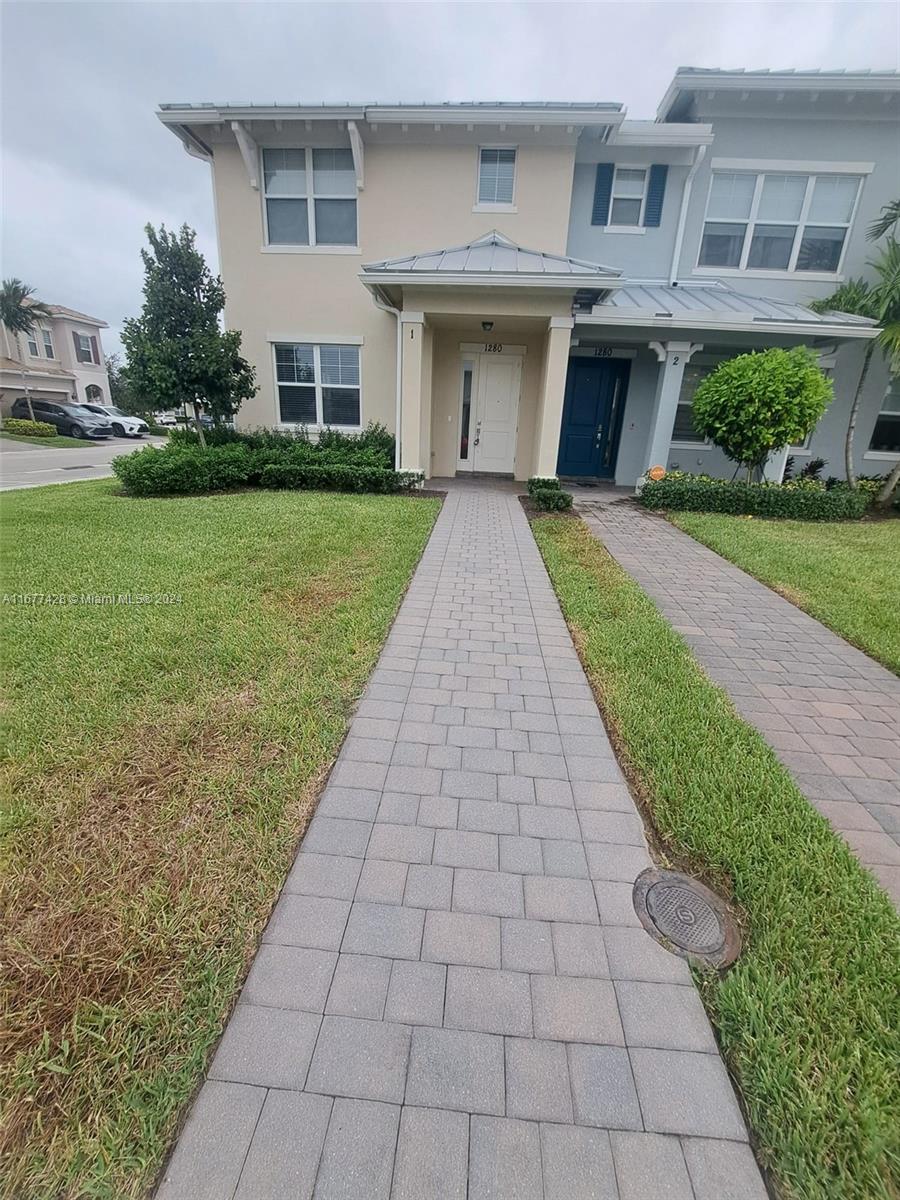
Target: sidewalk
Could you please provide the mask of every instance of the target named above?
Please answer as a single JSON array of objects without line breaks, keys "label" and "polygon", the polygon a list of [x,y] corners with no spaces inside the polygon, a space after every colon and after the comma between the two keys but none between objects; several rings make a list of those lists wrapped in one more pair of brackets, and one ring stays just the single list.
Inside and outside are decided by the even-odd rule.
[{"label": "sidewalk", "polygon": [[632,880],[650,862],[641,827],[518,499],[512,492],[469,485],[451,490],[271,921],[242,994],[158,1192],[158,1200],[468,1199],[473,1200],[766,1200],[740,1110],[686,964],[658,947],[640,927],[631,904]]},{"label": "sidewalk", "polygon": [[690,646],[708,675],[727,692],[743,718],[758,728],[814,806],[830,821],[900,906],[900,679],[772,590],[658,516],[630,503],[598,505],[579,504],[579,513],[621,566],[633,576]]}]

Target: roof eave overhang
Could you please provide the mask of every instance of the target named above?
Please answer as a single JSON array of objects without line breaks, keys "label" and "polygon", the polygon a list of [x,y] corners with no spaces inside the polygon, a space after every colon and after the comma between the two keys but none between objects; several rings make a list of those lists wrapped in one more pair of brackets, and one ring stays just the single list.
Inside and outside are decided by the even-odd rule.
[{"label": "roof eave overhang", "polygon": [[690,125],[686,123],[681,123],[670,126],[660,123],[653,123],[649,128],[637,130],[619,127],[609,138],[610,144],[626,148],[630,147],[641,148],[687,148],[713,144],[714,140],[713,126],[709,124]]},{"label": "roof eave overhang", "polygon": [[885,93],[900,90],[900,76],[848,72],[834,75],[809,73],[773,73],[766,75],[743,72],[725,72],[719,73],[686,72],[676,74],[667,89],[657,109],[657,119],[663,123],[683,92],[702,91],[774,92],[778,93],[799,92],[862,92]]},{"label": "roof eave overhang", "polygon": [[533,290],[564,292],[575,292],[585,288],[605,291],[621,285],[623,281],[615,277],[582,274],[565,276],[488,273],[410,272],[363,272],[358,277],[368,287],[406,285],[448,287],[529,288]]},{"label": "roof eave overhang", "polygon": [[275,105],[202,106],[161,106],[157,111],[158,119],[180,136],[179,127],[223,124],[233,120],[245,121],[264,120],[368,121],[381,124],[502,125],[510,126],[615,127],[627,117],[624,109],[616,104],[607,108],[568,106],[563,105],[543,107],[539,105],[518,107],[461,105],[449,106],[407,106]]},{"label": "roof eave overhang", "polygon": [[827,338],[831,340],[870,340],[878,336],[879,329],[866,326],[798,322],[758,320],[742,321],[733,319],[713,320],[700,316],[694,317],[684,314],[678,316],[666,317],[640,310],[624,310],[620,313],[606,315],[592,314],[579,314],[576,318],[576,324],[619,327],[636,327],[658,329],[688,329],[695,331],[785,334],[801,337]]}]

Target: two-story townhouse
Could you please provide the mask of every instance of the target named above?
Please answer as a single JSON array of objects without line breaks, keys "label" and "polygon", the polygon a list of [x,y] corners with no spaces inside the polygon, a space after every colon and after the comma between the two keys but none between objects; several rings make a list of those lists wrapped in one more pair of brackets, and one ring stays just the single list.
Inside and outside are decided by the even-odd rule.
[{"label": "two-story townhouse", "polygon": [[0,413],[7,415],[16,399],[29,395],[33,399],[61,402],[77,402],[110,403],[110,391],[106,363],[101,338],[101,330],[109,327],[106,322],[60,305],[47,305],[51,317],[38,322],[30,335],[15,336],[2,325],[3,356],[0,360]]},{"label": "two-story townhouse", "polygon": [[[431,477],[476,472],[515,476],[550,475],[631,483],[651,464],[679,461],[685,468],[728,469],[690,428],[690,396],[701,372],[731,353],[774,345],[811,344],[830,367],[840,346],[854,347],[838,376],[839,394],[873,328],[841,314],[816,315],[800,302],[833,289],[861,236],[858,225],[889,198],[879,186],[860,199],[875,172],[838,154],[816,159],[792,145],[768,184],[754,145],[746,171],[727,166],[736,155],[731,132],[727,154],[719,156],[715,116],[680,98],[686,85],[654,122],[628,121],[621,104],[482,104],[323,106],[163,105],[159,114],[191,154],[211,162],[228,325],[243,330],[245,352],[257,370],[260,392],[240,413],[241,424],[348,428],[379,420],[398,434],[398,463]],[[778,259],[774,249],[741,250],[737,272],[705,273],[709,258],[732,233],[705,232],[707,207],[755,171],[753,189],[766,191],[761,217],[803,176],[803,211],[777,296],[753,274],[759,253]],[[880,91],[861,86],[860,121],[877,96],[879,120],[897,114],[899,78],[879,75]],[[798,285],[800,245],[804,259],[819,265]],[[849,232],[833,264],[836,225]],[[751,125],[754,76],[744,76]],[[847,180],[857,186],[847,218]],[[760,220],[747,237],[769,236]],[[790,111],[800,143],[803,118]],[[784,454],[769,472],[781,474]]]}]

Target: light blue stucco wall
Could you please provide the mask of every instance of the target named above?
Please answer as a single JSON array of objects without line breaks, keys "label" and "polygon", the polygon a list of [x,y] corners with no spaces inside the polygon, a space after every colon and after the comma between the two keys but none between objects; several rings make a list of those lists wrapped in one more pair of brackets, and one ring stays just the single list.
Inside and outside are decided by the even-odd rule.
[{"label": "light blue stucco wall", "polygon": [[[830,109],[815,116],[809,98],[788,98],[786,115],[773,117],[771,97],[757,103],[719,94],[714,99],[696,103],[690,118],[713,125],[714,141],[695,176],[678,270],[681,280],[709,278],[708,274],[695,274],[711,174],[716,159],[776,160],[784,163],[784,171],[797,171],[802,163],[875,163],[874,170],[865,177],[840,276],[816,282],[799,274],[783,279],[746,272],[719,276],[736,291],[805,303],[830,294],[847,277],[873,274],[866,264],[876,248],[864,236],[870,222],[900,191],[900,135],[888,108],[869,102],[856,119],[844,115],[853,106],[843,98],[828,97]],[[579,151],[576,161],[567,253],[618,268],[628,277],[664,279],[668,276],[690,151],[595,147]],[[623,234],[590,224],[596,161],[612,161],[634,166],[668,160],[670,165],[661,225],[642,234]],[[827,459],[825,474],[844,475],[844,440],[848,415],[862,363],[863,343],[850,343],[839,348],[832,371],[835,400],[814,432],[808,452],[795,454],[796,470],[813,456]],[[643,466],[658,367],[654,354],[643,349],[633,362],[616,470],[617,483],[632,484]],[[854,447],[857,472],[874,475],[890,470],[896,460],[868,453],[868,446],[889,378],[881,353],[876,351],[859,413]],[[673,444],[668,465],[730,477],[735,467],[714,447],[699,449]],[[603,338],[596,327],[586,332],[596,340],[621,343],[626,331]],[[696,331],[692,336],[712,350],[715,339]],[[623,339],[636,345],[637,330]],[[646,330],[646,339],[668,335]],[[774,343],[761,337],[758,349]]]}]

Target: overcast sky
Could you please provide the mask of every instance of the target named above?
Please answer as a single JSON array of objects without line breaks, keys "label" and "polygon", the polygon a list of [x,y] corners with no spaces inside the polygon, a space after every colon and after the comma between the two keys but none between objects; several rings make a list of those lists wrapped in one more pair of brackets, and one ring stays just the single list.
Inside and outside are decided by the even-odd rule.
[{"label": "overcast sky", "polygon": [[610,100],[625,103],[631,117],[651,117],[677,65],[737,67],[900,67],[900,3],[851,0],[847,3],[638,2],[596,3],[419,3],[181,2],[0,2],[2,45],[2,275],[22,277],[45,299],[103,317],[112,328],[104,340],[108,350],[118,349],[117,329],[140,309],[142,273],[139,255],[145,222],[194,225],[211,266],[216,262],[209,169],[186,154],[153,114],[161,101],[400,101],[494,99]]}]

